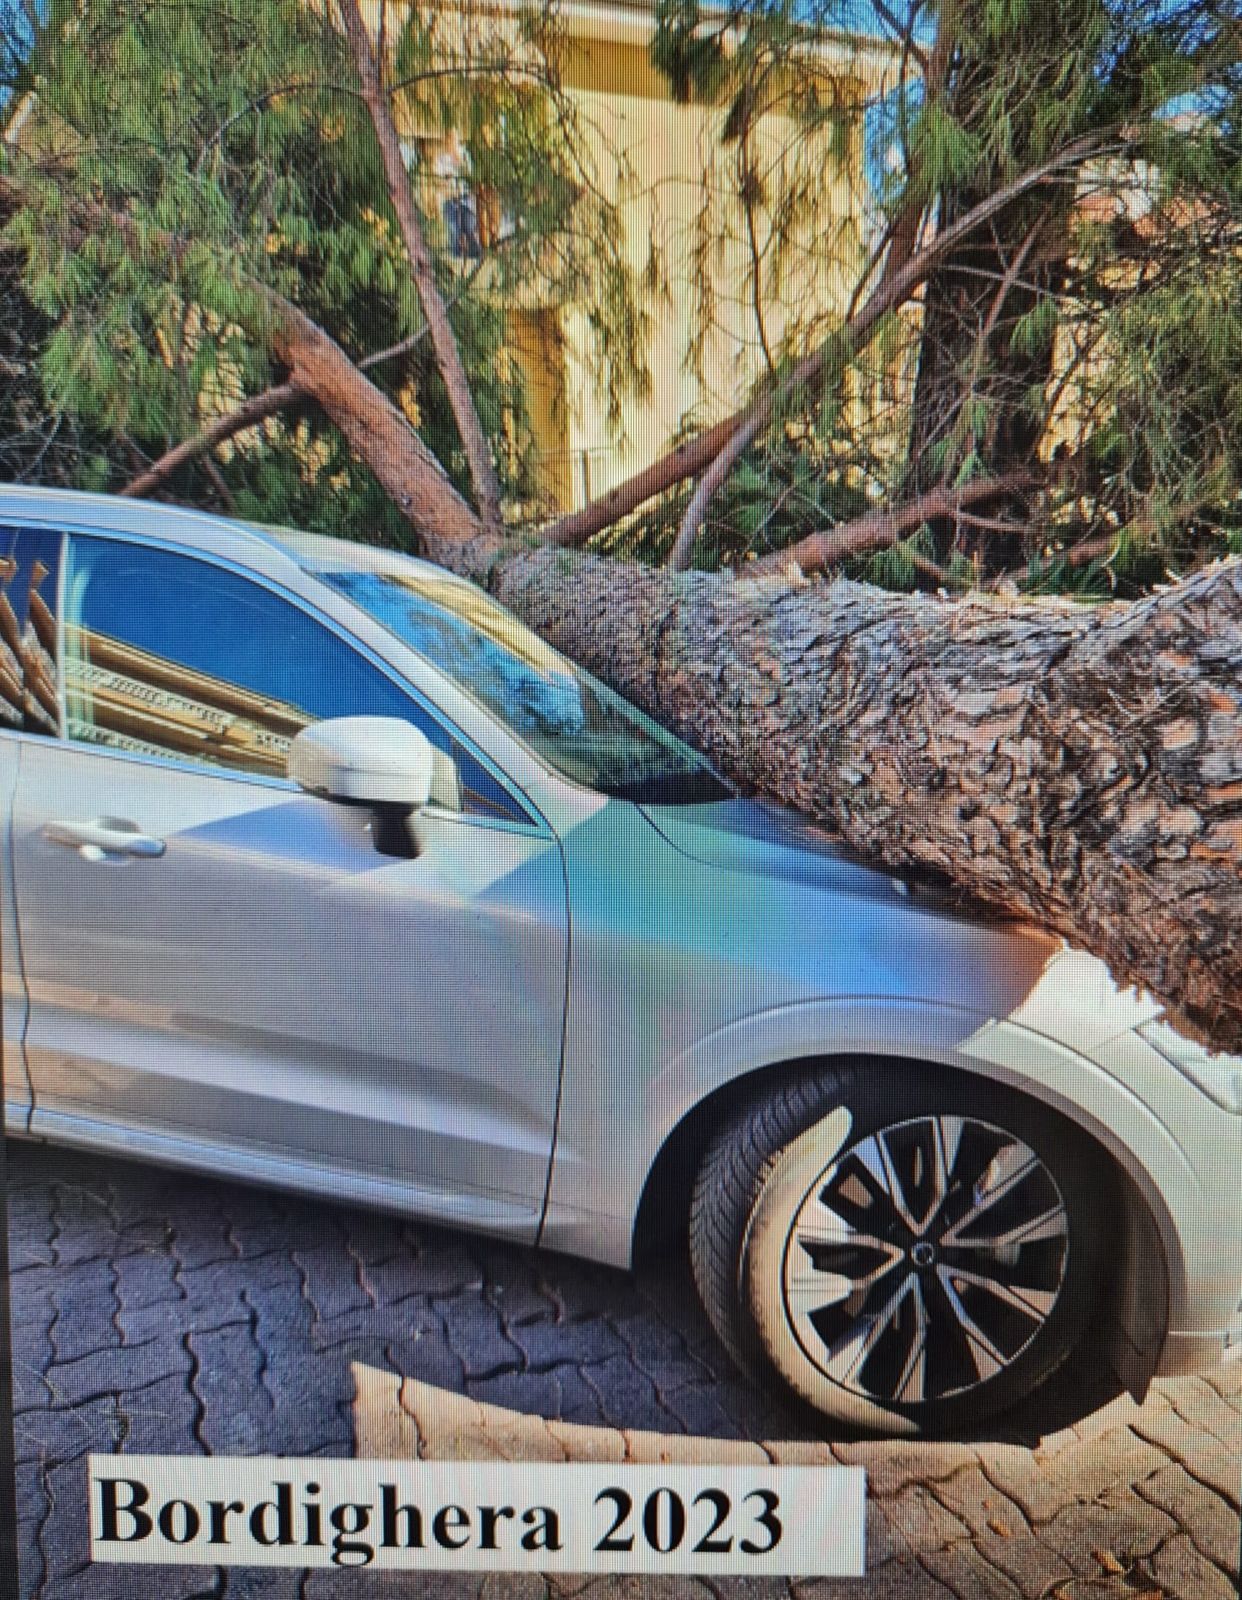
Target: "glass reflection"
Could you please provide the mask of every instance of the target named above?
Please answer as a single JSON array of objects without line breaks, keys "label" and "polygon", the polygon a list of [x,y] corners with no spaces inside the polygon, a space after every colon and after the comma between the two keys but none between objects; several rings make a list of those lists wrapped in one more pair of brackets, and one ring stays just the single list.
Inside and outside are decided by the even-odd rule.
[{"label": "glass reflection", "polygon": [[55,605],[62,535],[44,530],[0,528],[0,724],[28,732],[58,734],[59,728],[56,655],[57,643]]},{"label": "glass reflection", "polygon": [[9,537],[9,548],[0,558],[0,724],[20,728],[24,722],[24,704],[21,624],[14,605],[13,582],[17,575],[18,565],[11,548],[13,540]]},{"label": "glass reflection", "polygon": [[295,734],[316,719],[301,707],[254,692],[78,624],[66,627],[66,686],[67,732],[71,738],[133,752],[179,758],[257,773],[283,777],[288,749]]},{"label": "glass reflection", "polygon": [[57,734],[59,727],[59,711],[57,699],[56,624],[53,609],[45,595],[55,598],[54,565],[35,556],[30,563],[27,588],[26,621],[21,637],[24,684],[23,707],[27,730]]}]

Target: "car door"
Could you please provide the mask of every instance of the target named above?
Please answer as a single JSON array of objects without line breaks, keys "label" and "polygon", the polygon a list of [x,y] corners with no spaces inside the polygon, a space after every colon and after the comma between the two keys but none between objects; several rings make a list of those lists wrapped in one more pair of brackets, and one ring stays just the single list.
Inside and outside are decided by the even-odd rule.
[{"label": "car door", "polygon": [[[63,724],[60,736],[23,738],[13,817],[16,896],[29,1004],[26,1051],[34,1102],[31,1131],[318,1187],[533,1238],[543,1203],[558,1088],[567,955],[566,898],[560,846],[540,818],[391,671],[303,602],[232,566],[150,544],[70,534],[64,542],[61,605]],[[304,795],[282,775],[290,738],[309,721],[346,713],[412,719],[456,763],[461,798],[421,812],[414,859],[379,854],[367,810]]]}]

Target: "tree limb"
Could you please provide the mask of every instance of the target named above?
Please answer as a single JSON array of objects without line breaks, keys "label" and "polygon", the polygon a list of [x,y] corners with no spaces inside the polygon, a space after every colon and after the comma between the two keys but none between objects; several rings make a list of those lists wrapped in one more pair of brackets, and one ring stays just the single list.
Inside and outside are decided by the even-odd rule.
[{"label": "tree limb", "polygon": [[671,571],[684,571],[690,567],[697,535],[708,507],[731,473],[737,461],[762,430],[767,418],[753,420],[738,427],[701,476],[684,513],[666,563]]},{"label": "tree limb", "polygon": [[[856,849],[896,867],[935,867],[977,894],[1101,954],[1120,983],[1141,983],[1170,1006],[1176,1019],[1225,1050],[1242,1049],[1242,822],[1237,809],[1242,783],[1236,730],[1242,711],[1242,562],[1224,562],[1135,606],[1017,608],[980,596],[951,606],[927,596],[893,596],[854,584],[741,583],[726,573],[683,575],[488,537],[400,412],[318,325],[272,290],[253,284],[252,330],[290,370],[290,383],[319,402],[440,561],[483,584],[544,636],[703,748],[723,768],[834,826]],[[132,244],[177,252],[179,242],[89,201],[68,201],[74,227],[116,227]],[[0,173],[0,199],[39,200]]]},{"label": "tree limb", "polygon": [[117,492],[122,496],[139,497],[154,493],[182,466],[255,424],[306,398],[305,393],[290,381],[249,398],[232,411],[218,418],[197,434],[169,450],[152,465]]},{"label": "tree limb", "polygon": [[[741,442],[734,444],[735,457],[759,436],[774,414],[777,405],[795,391],[823,378],[826,369],[840,367],[870,339],[883,317],[904,303],[951,249],[1018,198],[1045,183],[1058,172],[1108,149],[1103,133],[1093,133],[1078,140],[998,190],[933,237],[897,271],[883,279],[861,308],[818,348],[799,361],[784,378],[731,417],[686,442],[588,506],[556,520],[542,531],[543,541],[560,546],[579,545],[641,505],[647,499],[707,469],[716,456],[740,434]],[[681,526],[685,529],[690,520],[689,508]],[[703,503],[697,509],[700,521]]]},{"label": "tree limb", "polygon": [[1029,489],[1044,482],[1041,474],[1026,470],[997,477],[974,480],[957,487],[940,486],[896,508],[879,508],[830,529],[811,534],[792,546],[747,563],[738,576],[750,579],[793,571],[810,574],[850,558],[888,547],[927,521],[948,517],[968,508]]},{"label": "tree limb", "polygon": [[[440,463],[422,442],[398,408],[358,368],[330,335],[302,310],[269,286],[250,278],[246,283],[262,313],[253,318],[243,304],[236,312],[238,324],[289,369],[289,381],[305,398],[317,400],[420,535],[443,546],[477,540],[484,531],[478,518],[454,488]],[[189,241],[164,231],[140,227],[133,216],[92,201],[66,196],[65,211],[76,236],[109,228],[117,230],[134,251],[161,250],[175,267],[182,261]],[[42,204],[42,190],[0,170],[0,201],[17,206]]]},{"label": "tree limb", "polygon": [[[173,448],[118,492],[122,496],[138,497],[154,492],[182,465],[260,421],[306,399],[306,394],[292,383],[286,382],[249,398],[231,412],[219,418],[197,435]],[[378,365],[413,351],[427,334],[429,325],[425,322],[416,332],[395,344],[371,353],[357,362],[358,372],[365,372]],[[0,372],[6,365],[0,357]]]},{"label": "tree limb", "polygon": [[380,81],[380,71],[357,0],[338,0],[338,6],[359,75],[362,93],[379,143],[390,198],[410,263],[412,274],[428,325],[437,367],[443,380],[467,460],[474,494],[485,530],[494,536],[502,533],[499,484],[445,302],[436,280],[434,264],[411,195],[409,178],[387,96]]}]

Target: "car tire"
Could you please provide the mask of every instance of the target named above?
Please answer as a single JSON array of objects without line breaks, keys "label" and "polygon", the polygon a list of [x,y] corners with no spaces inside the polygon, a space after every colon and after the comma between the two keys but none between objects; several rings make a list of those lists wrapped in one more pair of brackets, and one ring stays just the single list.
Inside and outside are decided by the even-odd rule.
[{"label": "car tire", "polygon": [[774,1373],[797,1397],[848,1429],[894,1436],[943,1436],[974,1428],[1007,1410],[1045,1383],[1076,1348],[1107,1290],[1116,1214],[1116,1187],[1108,1161],[1086,1133],[1050,1108],[992,1083],[921,1066],[850,1060],[774,1085],[719,1131],[703,1157],[691,1201],[690,1244],[696,1287],[718,1336],[742,1368],[760,1381]]}]

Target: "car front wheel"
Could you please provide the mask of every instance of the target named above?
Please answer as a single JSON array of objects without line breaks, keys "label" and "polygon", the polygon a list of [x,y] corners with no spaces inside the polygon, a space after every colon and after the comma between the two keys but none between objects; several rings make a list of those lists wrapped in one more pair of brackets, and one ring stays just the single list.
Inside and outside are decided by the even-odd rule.
[{"label": "car front wheel", "polygon": [[720,1132],[705,1154],[692,1200],[690,1236],[696,1283],[716,1332],[740,1364],[755,1377],[771,1371],[821,1413],[852,1428],[898,1435],[939,1435],[969,1428],[1009,1408],[1049,1379],[1079,1342],[1105,1289],[1114,1192],[1107,1167],[1088,1135],[1046,1107],[996,1086],[923,1067],[851,1063],[834,1065],[769,1091]]}]

